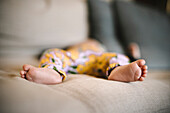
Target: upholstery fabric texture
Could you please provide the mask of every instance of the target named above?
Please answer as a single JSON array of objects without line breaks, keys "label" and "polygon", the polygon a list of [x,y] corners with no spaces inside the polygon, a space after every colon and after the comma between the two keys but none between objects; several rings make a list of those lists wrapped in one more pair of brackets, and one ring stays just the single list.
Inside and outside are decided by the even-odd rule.
[{"label": "upholstery fabric texture", "polygon": [[[80,42],[86,39],[88,35],[87,20],[87,8],[86,0],[11,0],[0,0],[0,75],[0,113],[170,113],[170,71],[149,71],[148,76],[144,82],[140,82],[126,83],[113,81],[92,77],[88,75],[68,75],[68,78],[63,83],[54,85],[46,85],[33,83],[21,78],[19,74],[23,64],[30,64],[38,67],[38,59],[35,57],[44,49],[54,47],[63,47]],[[106,3],[103,7],[101,0],[97,7],[94,3],[93,9],[99,10],[95,17],[100,13],[105,16],[110,18],[102,20],[103,16],[99,18],[98,24],[94,23],[95,30],[98,26],[100,31],[95,31],[95,34],[103,32],[100,36],[104,37],[107,36],[111,38],[115,35],[108,30],[114,29],[111,26],[110,20],[111,14],[110,13],[101,12],[100,8],[105,7],[103,10],[109,10]],[[121,13],[126,10],[128,15],[123,20],[127,20],[132,23],[128,17],[132,18],[127,9],[128,5],[121,9],[119,8],[120,15],[125,13]],[[152,52],[158,51],[155,46],[154,51],[150,49],[146,50],[148,46],[142,46],[147,52],[151,52],[157,57],[157,54]],[[160,57],[156,63],[160,63],[167,59],[164,57]],[[101,27],[106,24],[110,28]],[[164,47],[168,44],[166,43],[160,47]],[[107,43],[110,39],[105,38]],[[113,47],[110,42],[109,47]],[[165,34],[170,32],[164,31]],[[95,2],[97,1],[91,0],[91,2]],[[165,48],[166,52],[169,48]],[[155,57],[152,56],[155,62]],[[131,27],[133,23],[128,26]],[[125,34],[127,33],[124,28]],[[130,30],[129,33],[133,33]],[[156,31],[152,32],[156,34]],[[150,62],[153,62],[152,58]],[[152,25],[156,28],[156,26]],[[114,42],[113,38],[112,42]]]},{"label": "upholstery fabric texture", "polygon": [[54,85],[45,85],[33,83],[18,77],[19,72],[8,72],[0,71],[0,86],[1,92],[0,99],[0,112],[3,113],[48,113],[94,113],[154,113],[168,113],[170,110],[170,72],[157,71],[155,72],[149,73],[148,78],[143,82],[127,83],[112,81],[96,78],[86,75],[79,75],[81,74],[73,75],[69,75],[67,80],[60,84]]},{"label": "upholstery fabric texture", "polygon": [[0,3],[0,56],[8,56],[12,55],[19,56],[24,54],[23,51],[27,51],[26,55],[37,55],[41,50],[54,47],[62,48],[73,44],[81,42],[87,39],[88,35],[87,13],[87,9],[86,0],[30,0],[26,1],[12,0],[1,0]]}]

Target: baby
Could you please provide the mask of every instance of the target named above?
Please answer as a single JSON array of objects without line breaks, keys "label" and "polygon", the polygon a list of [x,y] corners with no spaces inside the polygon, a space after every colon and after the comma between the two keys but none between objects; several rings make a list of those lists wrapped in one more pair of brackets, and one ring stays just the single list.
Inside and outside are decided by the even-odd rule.
[{"label": "baby", "polygon": [[[67,77],[68,73],[75,74],[86,74],[98,77],[107,78],[105,79],[116,81],[126,82],[143,81],[144,79],[147,75],[147,67],[145,64],[145,60],[141,59],[135,61],[131,63],[128,57],[122,54],[105,52],[105,50],[102,45],[98,42],[94,40],[89,40],[85,42],[71,47],[65,50],[57,49],[57,48],[46,50],[41,57],[39,67],[35,67],[27,64],[23,65],[23,69],[20,73],[21,77],[33,82],[44,84],[57,84],[63,82]],[[132,45],[131,48],[131,55],[135,57],[139,55],[139,52],[137,46]]]}]

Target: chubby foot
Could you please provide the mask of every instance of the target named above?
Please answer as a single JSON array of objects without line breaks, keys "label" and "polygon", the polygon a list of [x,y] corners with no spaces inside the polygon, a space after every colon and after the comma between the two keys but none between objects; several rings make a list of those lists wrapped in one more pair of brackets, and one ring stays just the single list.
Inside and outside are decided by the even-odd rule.
[{"label": "chubby foot", "polygon": [[20,72],[21,77],[27,79],[29,81],[30,81],[43,84],[50,84],[48,85],[53,84],[61,83],[62,81],[62,79],[59,73],[58,74],[55,70],[47,68],[39,68],[29,65],[25,64],[24,66],[23,64],[23,70],[21,71]]},{"label": "chubby foot", "polygon": [[144,80],[144,79],[147,75],[147,66],[145,64],[145,60],[141,59],[139,60],[138,60],[127,65],[117,67],[113,70],[112,71],[110,74],[110,77],[109,75],[108,80],[112,80],[126,82],[142,81]]}]

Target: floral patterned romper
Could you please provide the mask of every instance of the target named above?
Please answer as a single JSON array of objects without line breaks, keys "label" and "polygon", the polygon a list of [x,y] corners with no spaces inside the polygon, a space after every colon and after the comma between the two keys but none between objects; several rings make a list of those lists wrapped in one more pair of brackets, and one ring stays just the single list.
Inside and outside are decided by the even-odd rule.
[{"label": "floral patterned romper", "polygon": [[86,74],[98,77],[107,78],[113,69],[118,66],[125,65],[129,64],[130,61],[128,57],[124,55],[116,53],[113,53],[105,52],[105,50],[101,44],[93,40],[89,40],[91,41],[88,41],[79,45],[76,45],[71,47],[66,50],[63,50],[55,48],[46,50],[41,57],[39,67],[45,68],[49,68],[53,69],[59,73],[61,76],[63,81],[64,80],[65,80],[67,76],[68,73],[75,74]]}]

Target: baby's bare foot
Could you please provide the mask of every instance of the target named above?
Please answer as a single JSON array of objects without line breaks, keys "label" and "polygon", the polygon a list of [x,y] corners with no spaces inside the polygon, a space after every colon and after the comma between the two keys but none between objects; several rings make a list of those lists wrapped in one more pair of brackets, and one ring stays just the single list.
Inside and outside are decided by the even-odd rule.
[{"label": "baby's bare foot", "polygon": [[55,70],[47,68],[37,68],[33,66],[25,64],[23,67],[23,70],[21,71],[20,72],[21,77],[33,82],[44,84],[54,84],[61,83],[62,81],[62,79],[59,73],[58,74]]},{"label": "baby's bare foot", "polygon": [[139,81],[143,81],[144,79],[147,75],[147,66],[145,64],[145,60],[141,59],[142,60],[138,60],[127,65],[117,67],[111,72],[109,77],[107,78],[110,80],[120,81],[125,82],[130,82]]}]

